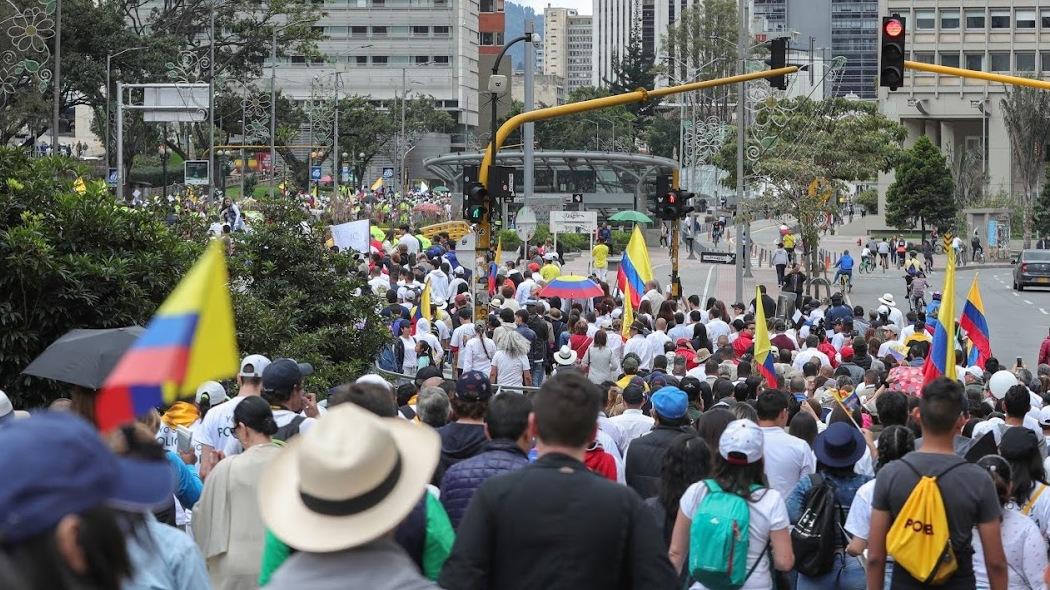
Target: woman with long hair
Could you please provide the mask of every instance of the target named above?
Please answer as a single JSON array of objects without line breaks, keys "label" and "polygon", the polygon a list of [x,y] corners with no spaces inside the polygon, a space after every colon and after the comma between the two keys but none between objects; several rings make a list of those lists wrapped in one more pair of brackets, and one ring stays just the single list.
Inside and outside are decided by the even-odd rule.
[{"label": "woman with long hair", "polygon": [[1046,538],[1050,521],[1050,495],[1042,458],[1039,448],[1039,440],[1033,431],[1026,427],[1013,427],[1006,429],[1002,436],[999,446],[1000,455],[1009,462],[1012,472],[1011,482],[1012,484],[1011,497],[1016,508],[1033,519],[1039,527],[1042,534]]},{"label": "woman with long hair", "polygon": [[[715,459],[714,477],[690,485],[682,496],[670,543],[669,558],[677,573],[682,571],[688,555],[693,519],[710,490],[718,490],[739,496],[746,501],[749,511],[747,566],[750,573],[741,588],[745,590],[771,590],[773,586],[773,568],[782,573],[790,571],[795,563],[789,530],[789,520],[784,500],[778,491],[767,486],[763,458],[764,437],[760,427],[748,420],[735,420],[726,427],[719,440],[719,451]],[[703,587],[694,583],[691,588],[698,590]],[[768,557],[767,549],[772,549],[772,557]]]},{"label": "woman with long hair", "polygon": [[[1011,507],[1013,485],[1011,464],[1003,457],[996,455],[986,455],[976,463],[988,472],[995,486],[1001,507],[1001,538],[1009,572],[1008,590],[1027,590],[1044,589],[1043,576],[1047,568],[1047,543],[1034,520]],[[977,590],[986,590],[990,588],[984,558],[983,547],[979,535],[973,535],[973,565]]]},{"label": "woman with long hair", "polygon": [[[715,449],[719,448],[719,442],[722,434],[727,426],[736,419],[733,413],[727,409],[722,407],[717,407],[704,412],[696,422],[695,427],[699,436],[705,441],[709,449]],[[711,467],[713,469],[713,461]]]},{"label": "woman with long hair", "polygon": [[683,494],[690,485],[709,476],[712,456],[709,447],[699,436],[693,433],[684,433],[674,438],[663,457],[661,468],[661,478],[658,485],[658,495],[645,500],[646,505],[654,516],[661,529],[665,543],[670,545],[671,537],[678,511],[678,505]]},{"label": "woman with long hair", "polygon": [[604,329],[600,329],[594,335],[593,342],[584,355],[580,356],[582,367],[586,370],[588,378],[591,382],[599,385],[608,381],[613,381],[618,377],[619,363],[615,351],[608,346],[608,335]]},{"label": "woman with long hair", "polygon": [[702,349],[706,349],[709,353],[713,350],[707,334],[706,326],[702,322],[698,322],[693,325],[693,335],[691,341],[692,347],[694,351],[699,351]]},{"label": "woman with long hair", "polygon": [[588,334],[588,324],[587,320],[580,318],[574,323],[572,333],[569,339],[568,345],[576,354],[578,359],[582,359],[594,340]]},{"label": "woman with long hair", "polygon": [[194,537],[206,561],[212,586],[216,590],[256,589],[265,533],[257,498],[260,474],[281,449],[270,437],[279,430],[269,404],[260,396],[248,396],[239,402],[233,413],[233,435],[245,450],[241,453],[222,459],[207,477],[201,499],[194,507],[192,525]]}]

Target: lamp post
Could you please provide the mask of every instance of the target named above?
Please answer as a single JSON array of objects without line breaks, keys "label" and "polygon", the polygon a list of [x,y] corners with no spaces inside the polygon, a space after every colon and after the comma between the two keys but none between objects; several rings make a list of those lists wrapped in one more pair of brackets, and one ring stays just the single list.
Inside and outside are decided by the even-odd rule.
[{"label": "lamp post", "polygon": [[116,52],[107,52],[106,61],[106,89],[105,93],[106,101],[105,145],[105,159],[108,175],[108,168],[110,165],[110,154],[109,150],[110,140],[110,109],[111,97],[110,93],[111,83],[111,62],[112,58],[133,50],[145,49],[145,47],[138,47],[126,48]]},{"label": "lamp post", "polygon": [[158,151],[162,167],[162,173],[163,195],[165,202],[167,201],[168,191],[168,172],[167,163],[171,150],[163,143],[158,147]]}]

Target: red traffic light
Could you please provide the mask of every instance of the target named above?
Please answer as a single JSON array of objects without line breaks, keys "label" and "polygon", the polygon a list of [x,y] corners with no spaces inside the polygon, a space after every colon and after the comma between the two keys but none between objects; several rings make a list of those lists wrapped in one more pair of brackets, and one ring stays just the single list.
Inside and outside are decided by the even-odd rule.
[{"label": "red traffic light", "polygon": [[667,194],[667,202],[672,205],[676,203],[677,195],[672,192]]},{"label": "red traffic light", "polygon": [[883,26],[885,34],[890,37],[898,37],[904,33],[904,25],[899,19],[887,19]]}]

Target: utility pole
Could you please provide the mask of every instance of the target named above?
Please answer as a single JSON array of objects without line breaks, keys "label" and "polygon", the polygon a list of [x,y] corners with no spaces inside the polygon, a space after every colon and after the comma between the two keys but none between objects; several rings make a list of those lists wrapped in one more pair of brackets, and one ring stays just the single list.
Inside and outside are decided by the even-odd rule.
[{"label": "utility pole", "polygon": [[[751,275],[745,271],[745,262],[748,258],[747,244],[749,229],[741,214],[744,195],[744,165],[746,130],[746,100],[747,82],[743,81],[737,88],[736,123],[737,127],[736,214],[736,222],[737,256],[735,268],[735,301],[743,301],[743,278]],[[739,0],[738,5],[738,74],[742,75],[746,73],[748,39],[747,0]]]},{"label": "utility pole", "polygon": [[53,116],[51,137],[52,149],[52,154],[57,156],[59,144],[59,128],[61,104],[61,51],[62,31],[61,27],[62,21],[62,0],[56,0],[55,25],[54,64],[54,69],[52,82],[53,86]]},{"label": "utility pole", "polygon": [[215,122],[215,88],[214,84],[215,70],[215,4],[216,0],[212,0],[209,6],[209,111],[208,164],[209,168],[208,183],[208,201],[211,202],[215,197],[214,188],[215,184],[216,162],[214,150]]},{"label": "utility pole", "polygon": [[[535,108],[534,95],[535,40],[533,19],[528,19],[525,24],[524,33],[532,38],[525,45],[524,87],[524,111],[530,111]],[[534,191],[534,123],[525,123],[523,131],[523,176],[523,206],[527,206]]]},{"label": "utility pole", "polygon": [[275,25],[272,30],[271,63],[271,104],[270,139],[270,165],[271,179],[270,183],[269,196],[271,200],[274,198],[275,188],[277,182],[276,171],[276,150],[275,146],[276,140],[276,78],[277,40],[277,28]]},{"label": "utility pole", "polygon": [[407,91],[407,68],[402,68],[402,90],[400,120],[400,137],[395,155],[396,160],[395,163],[398,167],[397,173],[398,185],[399,190],[404,194],[404,189],[402,185],[401,155],[406,146],[406,118],[405,118]]},{"label": "utility pole", "polygon": [[339,132],[339,100],[340,94],[341,72],[337,71],[335,74],[335,97],[334,110],[333,149],[332,153],[333,169],[332,175],[333,183],[333,199],[337,198],[341,195],[339,191],[340,185],[340,177],[341,172],[340,163]]}]

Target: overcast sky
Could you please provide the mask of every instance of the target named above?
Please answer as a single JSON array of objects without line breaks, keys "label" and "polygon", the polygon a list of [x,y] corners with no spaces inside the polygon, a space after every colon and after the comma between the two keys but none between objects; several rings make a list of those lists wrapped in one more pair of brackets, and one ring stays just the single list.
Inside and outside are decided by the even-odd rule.
[{"label": "overcast sky", "polygon": [[517,3],[532,7],[538,14],[542,14],[544,8],[549,4],[554,7],[573,8],[578,10],[580,14],[592,14],[592,0],[553,0],[548,2],[547,0],[516,0]]}]

